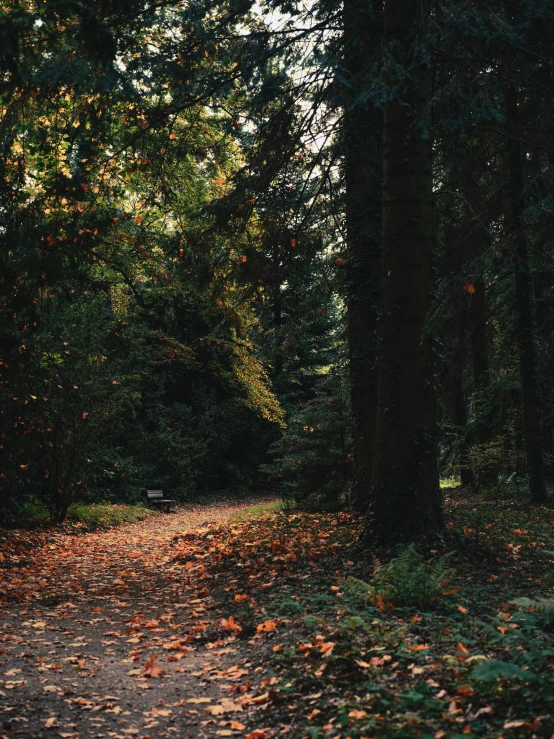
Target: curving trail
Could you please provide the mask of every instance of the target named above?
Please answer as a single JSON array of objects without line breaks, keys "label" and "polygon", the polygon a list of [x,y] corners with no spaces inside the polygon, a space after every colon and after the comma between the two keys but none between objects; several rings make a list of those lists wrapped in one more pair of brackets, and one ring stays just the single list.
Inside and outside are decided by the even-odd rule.
[{"label": "curving trail", "polygon": [[183,507],[171,515],[160,514],[138,523],[82,536],[54,533],[21,566],[0,571],[0,647],[0,737],[60,737],[64,739],[181,737],[274,736],[262,687],[255,689],[264,676],[263,669],[252,664],[252,646],[217,627],[223,616],[202,578],[202,567],[187,567],[175,558],[175,543],[183,534],[201,531],[221,523],[250,504],[218,503]]}]

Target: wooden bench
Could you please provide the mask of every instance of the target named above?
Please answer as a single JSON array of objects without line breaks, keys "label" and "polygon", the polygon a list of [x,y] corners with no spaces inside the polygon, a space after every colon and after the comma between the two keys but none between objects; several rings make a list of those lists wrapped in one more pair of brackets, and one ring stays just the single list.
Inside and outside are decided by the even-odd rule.
[{"label": "wooden bench", "polygon": [[163,490],[145,490],[146,502],[147,508],[151,508],[155,505],[159,505],[160,509],[164,509],[164,507],[169,514],[171,505],[175,503],[176,500],[164,498]]}]

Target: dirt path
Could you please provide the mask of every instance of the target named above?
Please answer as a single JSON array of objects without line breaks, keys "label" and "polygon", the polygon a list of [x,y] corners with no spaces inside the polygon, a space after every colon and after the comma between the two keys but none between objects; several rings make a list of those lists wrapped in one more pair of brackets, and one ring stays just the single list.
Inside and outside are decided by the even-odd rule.
[{"label": "dirt path", "polygon": [[262,695],[252,687],[263,679],[263,669],[250,663],[251,645],[221,632],[210,641],[210,633],[223,615],[200,577],[174,558],[175,541],[184,534],[204,528],[247,507],[249,503],[233,504],[218,503],[207,506],[188,506],[171,515],[158,515],[142,522],[107,531],[77,536],[54,534],[40,550],[33,552],[25,567],[9,570],[0,585],[4,595],[13,602],[0,607],[0,737],[62,737],[66,739],[114,737],[129,738],[246,736],[250,732],[270,725]]}]

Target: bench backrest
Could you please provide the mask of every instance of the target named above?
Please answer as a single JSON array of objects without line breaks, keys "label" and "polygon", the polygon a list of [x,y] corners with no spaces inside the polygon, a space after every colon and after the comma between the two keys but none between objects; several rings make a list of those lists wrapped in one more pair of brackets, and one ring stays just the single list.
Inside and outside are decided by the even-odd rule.
[{"label": "bench backrest", "polygon": [[163,491],[161,490],[147,490],[146,493],[148,499],[163,499]]}]

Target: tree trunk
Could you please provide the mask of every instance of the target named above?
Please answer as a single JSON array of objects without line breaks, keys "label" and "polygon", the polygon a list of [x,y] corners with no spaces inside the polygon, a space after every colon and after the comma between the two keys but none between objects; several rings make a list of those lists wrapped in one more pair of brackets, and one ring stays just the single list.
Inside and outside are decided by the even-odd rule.
[{"label": "tree trunk", "polygon": [[512,237],[516,295],[516,329],[522,390],[523,412],[523,422],[526,446],[526,456],[530,495],[533,502],[539,505],[545,501],[546,495],[542,442],[541,413],[535,343],[535,322],[532,299],[532,284],[525,226],[523,190],[524,184],[521,145],[517,139],[518,125],[518,110],[517,91],[512,83],[508,83],[505,88],[508,122],[508,169],[509,177],[507,221]]},{"label": "tree trunk", "polygon": [[384,107],[383,159],[384,163],[381,292],[381,337],[379,349],[377,417],[371,510],[368,517],[368,529],[386,540],[413,539],[439,528],[442,522],[441,497],[438,475],[436,445],[436,374],[433,342],[426,329],[433,288],[433,224],[432,145],[428,128],[430,101],[430,70],[421,53],[423,26],[428,14],[428,3],[421,0],[386,0],[385,5],[387,82],[390,96]]},{"label": "tree trunk", "polygon": [[370,85],[370,73],[380,52],[383,21],[378,3],[365,0],[344,0],[344,63],[347,80],[344,93],[344,129],[345,161],[344,170],[346,199],[345,208],[348,252],[346,297],[348,349],[350,373],[354,463],[354,505],[359,510],[367,510],[369,503],[376,406],[376,387],[375,362],[380,266],[382,157],[381,158],[382,117],[372,103],[363,97]]}]

